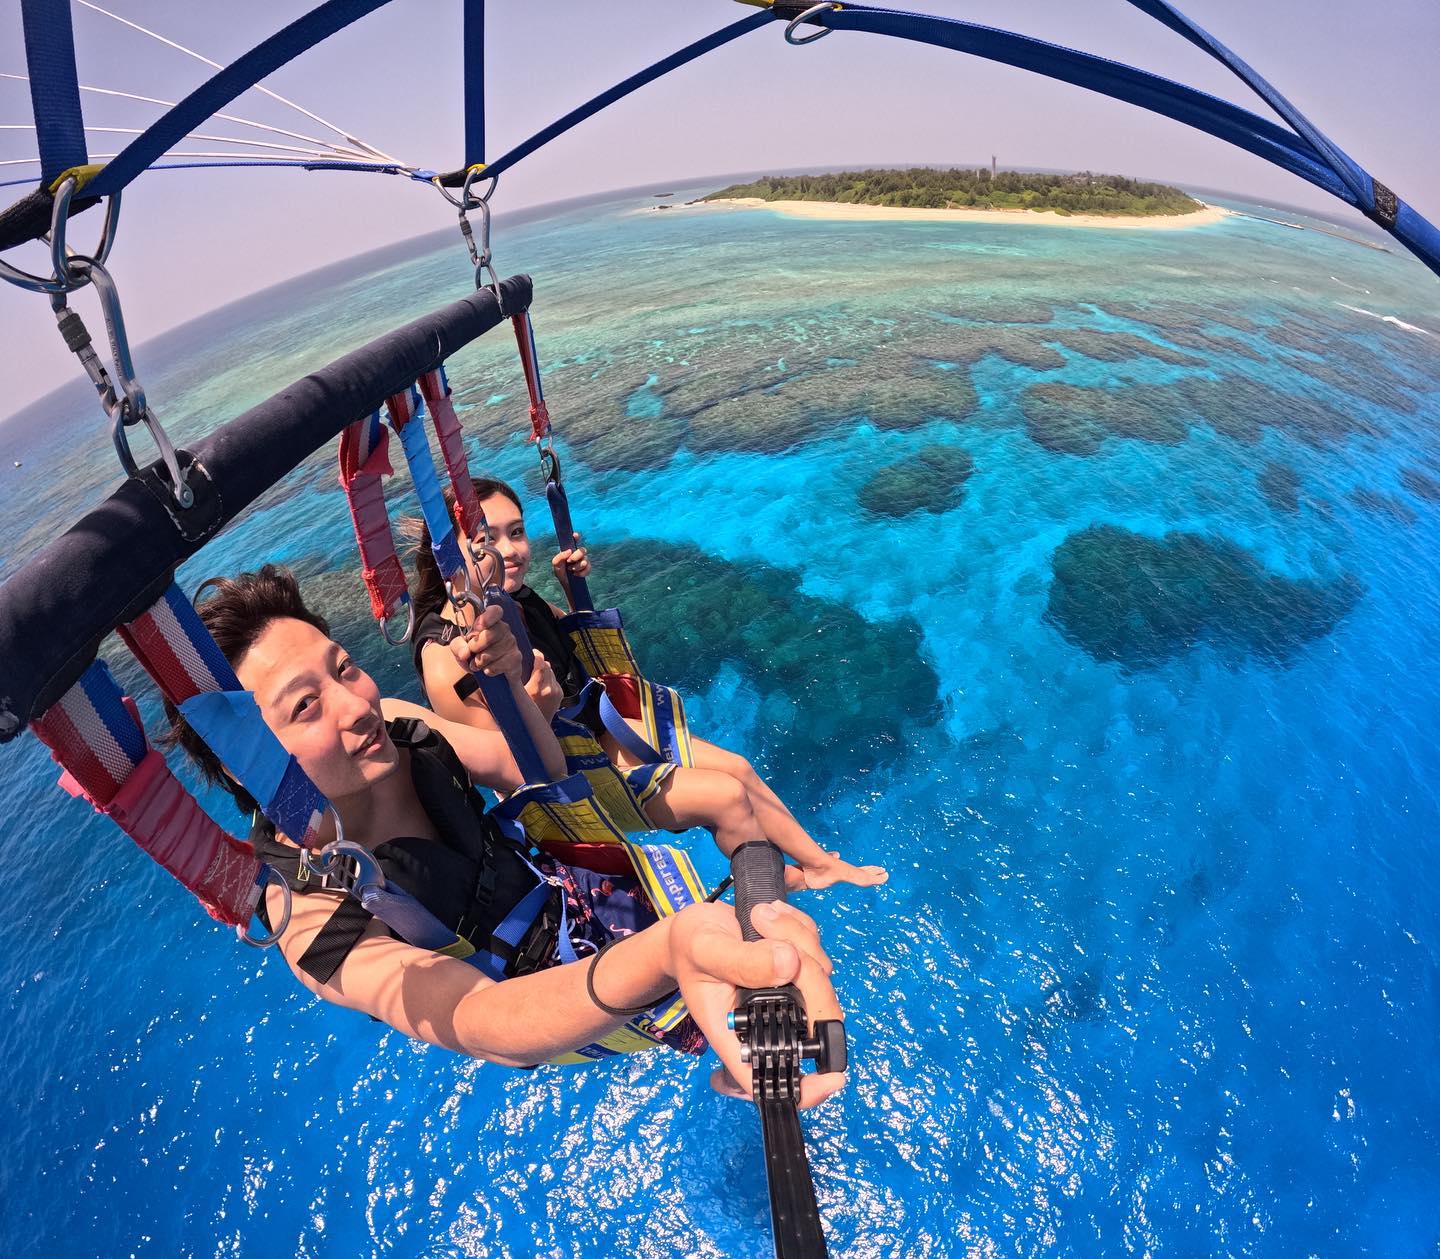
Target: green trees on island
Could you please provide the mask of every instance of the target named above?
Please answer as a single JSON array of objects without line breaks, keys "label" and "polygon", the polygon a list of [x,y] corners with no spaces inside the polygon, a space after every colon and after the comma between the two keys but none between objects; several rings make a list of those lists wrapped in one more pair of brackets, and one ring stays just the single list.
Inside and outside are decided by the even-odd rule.
[{"label": "green trees on island", "polygon": [[1001,171],[992,176],[990,169],[951,169],[913,168],[905,170],[876,169],[814,175],[766,176],[751,183],[735,185],[705,196],[702,200],[757,198],[768,201],[801,200],[916,208],[1030,209],[1066,214],[1175,215],[1193,212],[1199,203],[1175,187],[1117,176],[1084,172],[1059,175]]}]

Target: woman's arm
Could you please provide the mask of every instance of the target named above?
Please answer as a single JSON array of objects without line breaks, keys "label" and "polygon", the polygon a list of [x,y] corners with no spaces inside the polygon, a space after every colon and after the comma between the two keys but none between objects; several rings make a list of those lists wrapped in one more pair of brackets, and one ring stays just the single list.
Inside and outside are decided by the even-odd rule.
[{"label": "woman's arm", "polygon": [[[505,676],[519,713],[551,779],[563,778],[567,771],[566,760],[550,726],[550,716],[540,710],[536,703],[559,705],[559,689],[543,656],[536,652],[536,665],[532,672],[533,697],[519,677],[520,657],[498,607],[487,608],[466,636],[453,639],[448,647],[432,643],[421,648],[424,690],[434,712],[426,712],[411,704],[403,715],[421,716],[450,742],[475,781],[504,792],[523,785],[523,778],[478,690],[462,701],[454,690],[456,684],[476,668],[492,676]],[[386,701],[391,706],[401,705],[404,701]]]},{"label": "woman's arm", "polygon": [[[526,785],[507,742],[486,713],[487,722],[482,722],[467,716],[463,723],[450,720],[423,706],[399,699],[385,698],[381,705],[384,718],[411,717],[420,719],[448,742],[475,784],[504,794]],[[555,780],[567,774],[566,761],[552,730],[522,688],[517,703],[541,755],[547,773]]]}]

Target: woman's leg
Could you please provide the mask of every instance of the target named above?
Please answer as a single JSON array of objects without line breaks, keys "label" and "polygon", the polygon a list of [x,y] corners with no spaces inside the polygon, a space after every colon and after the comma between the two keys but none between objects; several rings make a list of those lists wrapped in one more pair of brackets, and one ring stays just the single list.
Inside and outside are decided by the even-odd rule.
[{"label": "woman's leg", "polygon": [[[678,767],[667,775],[657,792],[644,806],[644,814],[657,828],[679,831],[699,826],[711,831],[721,852],[728,857],[742,844],[766,839],[742,785],[728,775],[694,768]],[[802,869],[786,865],[786,885],[791,890],[801,890],[807,886]]]},{"label": "woman's leg", "polygon": [[[819,846],[769,786],[761,779],[747,759],[692,735],[691,742],[696,770],[729,778],[742,788],[760,833],[800,866],[804,876],[804,886],[817,890],[841,882],[870,886],[885,882],[889,876],[881,866],[858,866],[841,860],[838,853],[828,852]],[[606,751],[613,755],[618,746],[607,736],[605,742]]]}]

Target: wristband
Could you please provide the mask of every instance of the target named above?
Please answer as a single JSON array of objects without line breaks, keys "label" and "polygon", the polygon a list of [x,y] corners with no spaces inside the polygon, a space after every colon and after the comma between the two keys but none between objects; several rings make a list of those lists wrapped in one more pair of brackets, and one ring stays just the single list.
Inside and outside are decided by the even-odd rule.
[{"label": "wristband", "polygon": [[632,1008],[621,1008],[610,1005],[599,998],[596,992],[594,974],[600,959],[611,947],[625,937],[618,937],[608,941],[595,954],[587,971],[587,994],[596,1007],[612,1017],[627,1019],[634,1016],[646,1013],[655,1006],[678,995],[678,988],[651,1000],[640,1006]]}]

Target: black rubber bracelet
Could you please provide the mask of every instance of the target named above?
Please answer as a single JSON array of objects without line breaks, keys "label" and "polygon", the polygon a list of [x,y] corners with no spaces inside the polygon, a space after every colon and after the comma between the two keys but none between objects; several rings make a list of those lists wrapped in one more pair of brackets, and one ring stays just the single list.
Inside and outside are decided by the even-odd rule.
[{"label": "black rubber bracelet", "polygon": [[678,995],[678,988],[651,1000],[640,1006],[633,1008],[622,1008],[609,1005],[598,997],[595,988],[594,974],[600,958],[615,944],[628,937],[619,937],[609,941],[596,952],[587,971],[587,993],[592,1002],[604,1012],[613,1017],[626,1019],[647,1012],[657,1005]]}]

